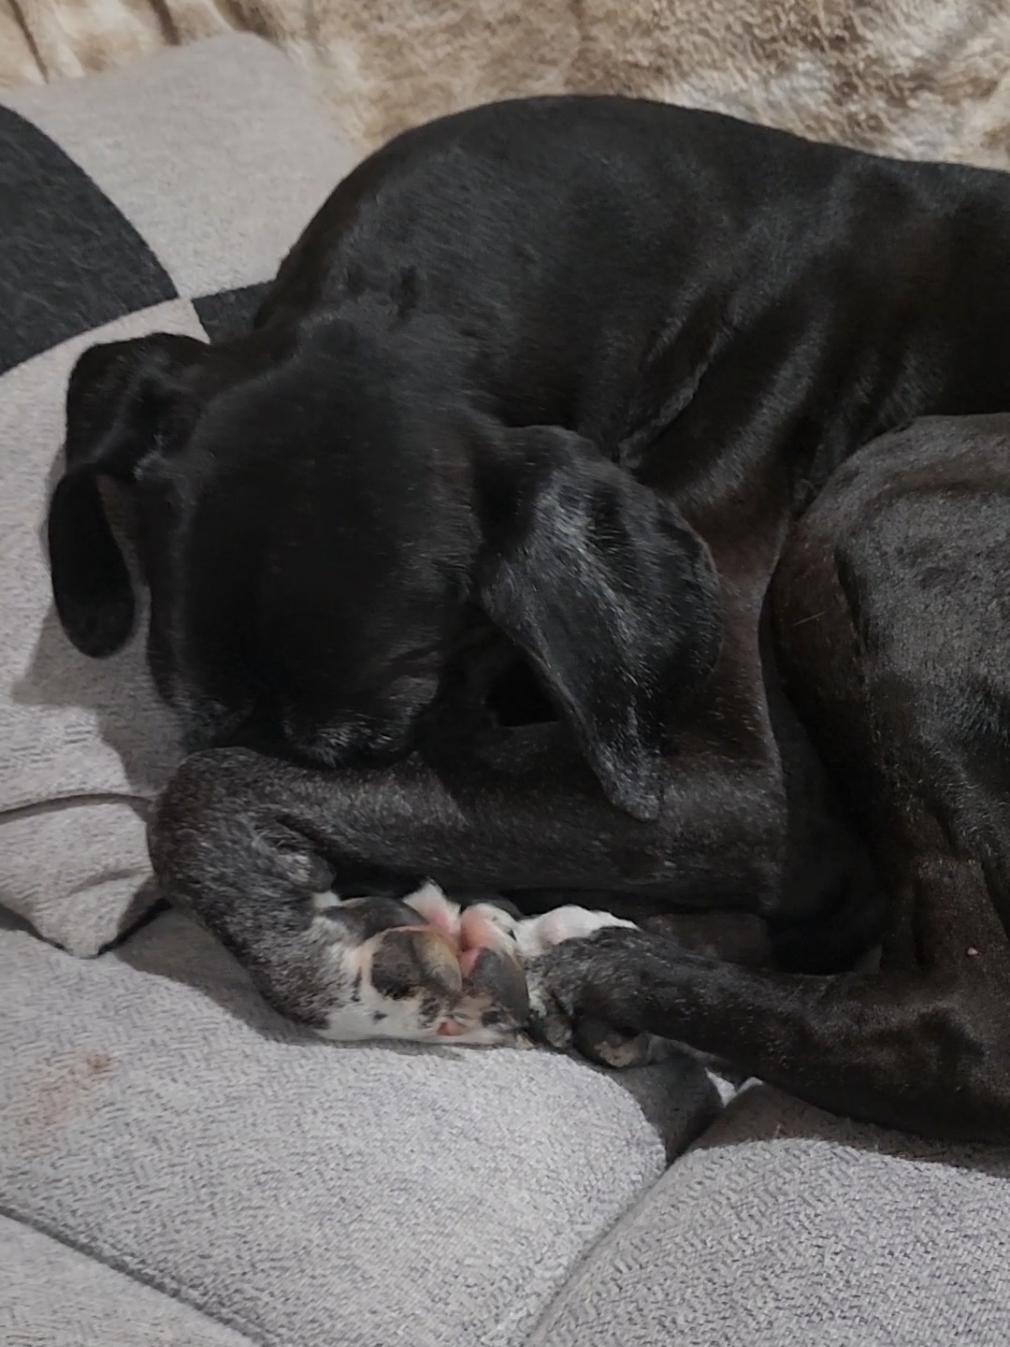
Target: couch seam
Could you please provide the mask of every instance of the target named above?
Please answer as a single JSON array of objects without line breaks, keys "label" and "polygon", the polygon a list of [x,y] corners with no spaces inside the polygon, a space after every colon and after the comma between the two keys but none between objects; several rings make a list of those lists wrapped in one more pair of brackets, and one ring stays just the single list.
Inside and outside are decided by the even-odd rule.
[{"label": "couch seam", "polygon": [[134,807],[143,815],[151,808],[157,792],[146,795],[127,792],[104,791],[95,792],[69,793],[0,808],[0,823],[23,816],[54,813],[66,808],[104,804],[122,803]]},{"label": "couch seam", "polygon": [[211,1322],[242,1334],[258,1347],[276,1347],[274,1340],[264,1335],[263,1330],[245,1321],[240,1315],[233,1313],[225,1315],[208,1311],[184,1285],[161,1274],[157,1277],[141,1263],[127,1258],[114,1249],[101,1251],[86,1240],[70,1231],[60,1229],[43,1219],[20,1209],[14,1204],[0,1200],[0,1215],[37,1232],[109,1269],[186,1306]]},{"label": "couch seam", "polygon": [[563,1284],[559,1286],[536,1320],[526,1340],[526,1345],[534,1344],[543,1326],[567,1290],[582,1273],[601,1247],[618,1234],[623,1227],[634,1219],[647,1200],[664,1180],[669,1172],[678,1166],[681,1160],[693,1150],[695,1144],[712,1127],[723,1111],[724,1105],[686,1142],[656,1178],[643,1185],[632,1201],[615,1219],[583,1252],[573,1265]]}]

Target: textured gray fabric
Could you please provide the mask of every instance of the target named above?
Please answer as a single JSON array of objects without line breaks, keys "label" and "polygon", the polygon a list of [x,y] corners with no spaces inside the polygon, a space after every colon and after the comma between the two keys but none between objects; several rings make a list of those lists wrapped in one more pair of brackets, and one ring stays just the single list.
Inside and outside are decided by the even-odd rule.
[{"label": "textured gray fabric", "polygon": [[[532,1324],[591,1246],[664,1170],[666,1146],[693,1133],[711,1111],[713,1089],[698,1067],[683,1060],[631,1074],[641,1104],[618,1077],[567,1058],[532,1050],[330,1045],[305,1035],[276,1016],[253,994],[243,970],[181,915],[165,913],[95,961],[76,961],[29,935],[0,931],[0,1208],[173,1295],[270,1347],[394,1347],[503,1347],[524,1342]],[[666,1125],[661,1137],[646,1112]]]},{"label": "textured gray fabric", "polygon": [[530,1347],[654,1347],[669,1343],[709,1347],[1005,1347],[1010,1340],[1010,1150],[932,1145],[832,1117],[761,1086],[745,1091],[598,1248],[564,1291],[531,1339]]},{"label": "textured gray fabric", "polygon": [[179,753],[173,719],[154,694],[143,659],[143,640],[138,636],[118,655],[100,662],[81,656],[64,637],[53,610],[42,534],[47,493],[62,437],[62,402],[68,374],[79,352],[94,341],[119,339],[159,329],[203,335],[191,303],[179,300],[131,315],[20,364],[0,379],[0,464],[5,488],[0,497],[0,743],[0,902],[29,919],[41,933],[76,953],[88,956],[116,937],[149,874],[143,819],[144,801],[164,782]]},{"label": "textured gray fabric", "polygon": [[18,904],[40,934],[81,956],[91,956],[120,933],[130,928],[156,897],[147,853],[144,829],[144,802],[124,797],[95,801],[60,801],[51,805],[0,818],[0,845],[3,849],[5,902]]},{"label": "textured gray fabric", "polygon": [[6,1347],[251,1347],[249,1339],[204,1317],[189,1307],[107,1267],[23,1224],[0,1216],[0,1342]]},{"label": "textured gray fabric", "polygon": [[114,201],[152,247],[180,290],[187,297],[268,279],[315,211],[356,158],[310,92],[307,81],[280,52],[250,35],[232,35],[166,52],[159,57],[87,79],[3,92],[2,101],[46,131]]}]

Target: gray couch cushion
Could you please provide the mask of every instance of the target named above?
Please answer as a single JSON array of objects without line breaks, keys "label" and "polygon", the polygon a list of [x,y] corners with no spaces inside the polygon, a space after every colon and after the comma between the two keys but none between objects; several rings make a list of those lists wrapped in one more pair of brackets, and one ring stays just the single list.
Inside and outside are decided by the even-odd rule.
[{"label": "gray couch cushion", "polygon": [[1010,1149],[938,1146],[830,1116],[763,1087],[746,1090],[595,1252],[562,1294],[531,1339],[537,1347],[655,1347],[669,1342],[714,1347],[1003,1347],[1010,1341]]},{"label": "gray couch cushion", "polygon": [[32,1228],[0,1216],[0,1341],[7,1347],[253,1347],[248,1338],[210,1320],[184,1304],[95,1261]]},{"label": "gray couch cushion", "polygon": [[0,98],[53,139],[123,213],[152,250],[181,296],[190,297],[267,280],[320,204],[358,156],[311,93],[307,80],[274,48],[250,35],[230,35],[177,50],[90,79],[5,91]]},{"label": "gray couch cushion", "polygon": [[354,156],[307,92],[303,79],[277,51],[251,37],[231,37],[199,45],[90,80],[0,93],[0,267],[0,562],[4,577],[0,629],[0,901],[30,919],[44,936],[81,955],[93,955],[126,927],[148,897],[143,811],[179,756],[174,724],[153,693],[144,667],[141,634],[117,657],[98,663],[77,654],[63,635],[52,609],[42,536],[47,492],[57,468],[67,376],[85,346],[162,329],[212,337],[245,320],[258,283],[266,282],[313,212],[348,168]]},{"label": "gray couch cushion", "polygon": [[243,971],[217,945],[178,914],[165,913],[96,961],[75,960],[24,932],[0,931],[0,1207],[272,1347],[390,1347],[401,1340],[413,1347],[503,1347],[520,1342],[591,1246],[663,1171],[668,1150],[682,1144],[712,1114],[713,1090],[701,1069],[683,1060],[619,1076],[537,1050],[324,1044],[282,1021],[254,994]]}]

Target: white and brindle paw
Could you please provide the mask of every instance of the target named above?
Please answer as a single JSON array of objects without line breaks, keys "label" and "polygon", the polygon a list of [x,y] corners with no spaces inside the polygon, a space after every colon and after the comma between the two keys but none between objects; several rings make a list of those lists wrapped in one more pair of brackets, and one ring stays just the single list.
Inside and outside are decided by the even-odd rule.
[{"label": "white and brindle paw", "polygon": [[508,912],[490,903],[476,903],[463,908],[447,899],[438,887],[429,884],[401,900],[374,898],[340,899],[329,893],[316,898],[315,930],[323,934],[329,925],[330,990],[323,1024],[317,1027],[322,1036],[342,1041],[385,1038],[424,1042],[442,1041],[484,1045],[508,1042],[525,1022],[529,1008],[523,964],[512,932],[516,922]]},{"label": "white and brindle paw", "polygon": [[[490,1045],[512,1041],[530,1020],[531,1006],[526,974],[549,949],[564,941],[586,937],[605,927],[633,925],[607,914],[569,905],[535,918],[517,918],[497,904],[482,902],[463,907],[449,900],[436,885],[428,884],[401,900],[378,898],[341,899],[329,892],[313,898],[312,943],[320,960],[320,1012],[313,1017],[319,1034],[340,1041],[386,1038],[420,1042]],[[621,1057],[623,1043],[614,1050]]]}]

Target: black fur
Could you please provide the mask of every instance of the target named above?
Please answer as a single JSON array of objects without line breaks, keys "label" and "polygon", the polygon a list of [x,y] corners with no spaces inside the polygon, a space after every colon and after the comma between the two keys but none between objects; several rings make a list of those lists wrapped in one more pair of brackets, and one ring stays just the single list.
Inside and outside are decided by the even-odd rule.
[{"label": "black fur", "polygon": [[[988,413],[1010,408],[1010,177],[971,168],[890,162],[707,114],[618,99],[567,98],[501,104],[434,123],[395,140],[337,188],[283,266],[251,336],[214,348],[155,337],[83,359],[74,380],[98,391],[68,404],[68,445],[87,444],[53,501],[53,587],[69,634],[93,654],[114,648],[129,627],[124,590],[87,475],[106,471],[134,481],[152,609],[151,659],[160,687],[186,720],[192,746],[246,745],[193,758],[166,795],[151,840],[161,879],[257,968],[268,994],[306,922],[304,887],[266,857],[269,829],[283,821],[341,875],[369,869],[475,889],[506,887],[526,906],[553,891],[649,913],[723,906],[762,917],[778,964],[817,981],[688,958],[660,935],[609,934],[548,956],[544,996],[590,1014],[598,996],[625,1027],[657,1027],[819,1101],[865,1117],[948,1134],[1010,1137],[1010,1112],[986,1090],[1003,1068],[988,1054],[985,1019],[940,1042],[923,1025],[943,1019],[935,983],[899,994],[878,979],[855,1013],[844,968],[906,901],[881,837],[856,813],[885,887],[886,905],[847,811],[890,800],[896,768],[859,716],[885,716],[899,746],[914,731],[913,694],[854,712],[840,683],[870,678],[854,627],[828,656],[769,627],[768,588],[796,518],[859,445],[924,413]],[[998,679],[948,727],[951,762],[1000,711]],[[817,738],[850,802],[840,806],[777,679],[780,662]],[[786,578],[776,607],[814,643],[823,617]],[[968,920],[955,883],[943,936],[930,926],[916,956],[928,964]],[[937,825],[931,853],[956,866],[975,833]],[[839,584],[887,588],[892,562],[864,571],[838,563]],[[990,728],[982,813],[1003,808]],[[911,667],[925,670],[937,640],[921,621]],[[826,530],[815,589],[835,573],[832,525]],[[914,443],[949,443],[958,431],[913,431]],[[872,1065],[874,1044],[888,1043],[892,1071]],[[838,1051],[817,1016],[832,1006]],[[557,711],[531,710],[537,682]],[[984,1064],[962,1080],[956,1063],[967,1056]]]}]

